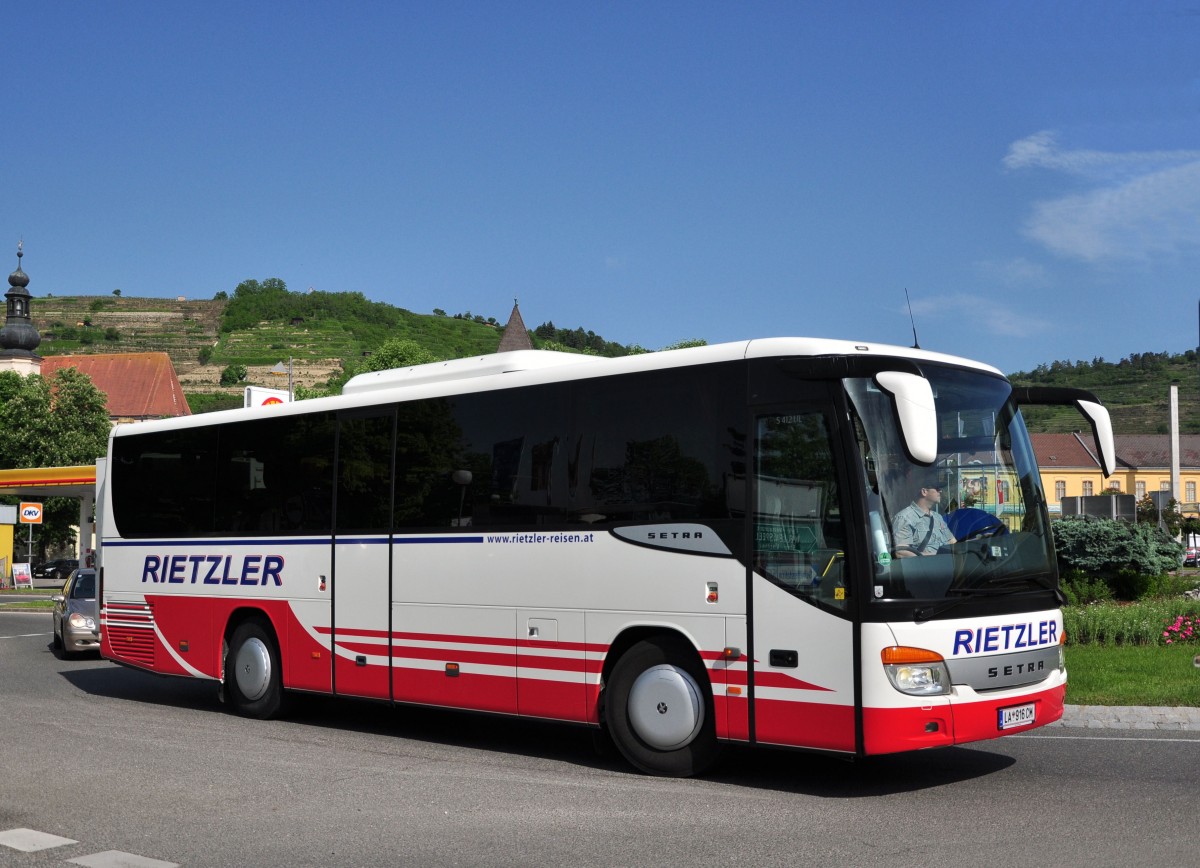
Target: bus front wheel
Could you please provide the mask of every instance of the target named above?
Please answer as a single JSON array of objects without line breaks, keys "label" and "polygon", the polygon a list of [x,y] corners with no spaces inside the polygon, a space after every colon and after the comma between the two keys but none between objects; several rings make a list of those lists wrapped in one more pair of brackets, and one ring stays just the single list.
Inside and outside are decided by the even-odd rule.
[{"label": "bus front wheel", "polygon": [[624,757],[638,769],[653,774],[682,777],[700,773],[712,765],[718,754],[708,677],[696,656],[669,639],[656,637],[638,642],[619,659],[613,669],[607,691],[605,719],[614,742]]},{"label": "bus front wheel", "polygon": [[242,623],[236,628],[229,643],[225,664],[225,681],[233,707],[240,715],[261,719],[268,719],[275,716],[281,708],[283,695],[279,651],[273,636],[259,621],[250,620]]}]

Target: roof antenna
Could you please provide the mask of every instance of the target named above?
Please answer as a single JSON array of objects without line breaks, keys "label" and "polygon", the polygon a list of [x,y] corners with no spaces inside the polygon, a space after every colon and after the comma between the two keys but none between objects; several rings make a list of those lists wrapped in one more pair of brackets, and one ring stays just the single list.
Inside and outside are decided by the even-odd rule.
[{"label": "roof antenna", "polygon": [[913,349],[921,349],[918,341],[916,328],[911,305],[911,300],[907,288],[904,289],[913,331],[914,342],[912,346]]}]

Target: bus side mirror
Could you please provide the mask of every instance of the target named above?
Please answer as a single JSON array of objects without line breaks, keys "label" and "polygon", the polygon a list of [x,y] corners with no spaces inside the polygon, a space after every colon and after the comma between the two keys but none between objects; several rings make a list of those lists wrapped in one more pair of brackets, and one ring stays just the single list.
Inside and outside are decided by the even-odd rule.
[{"label": "bus side mirror", "polygon": [[1092,430],[1103,472],[1106,477],[1111,475],[1116,469],[1115,452],[1115,445],[1110,416],[1107,409],[1095,401],[1080,400],[1076,402],[1077,409],[1088,419]]},{"label": "bus side mirror", "polygon": [[905,446],[912,460],[923,465],[931,465],[937,458],[937,417],[932,385],[924,377],[911,373],[886,369],[875,374],[876,384],[891,396],[898,417]]}]

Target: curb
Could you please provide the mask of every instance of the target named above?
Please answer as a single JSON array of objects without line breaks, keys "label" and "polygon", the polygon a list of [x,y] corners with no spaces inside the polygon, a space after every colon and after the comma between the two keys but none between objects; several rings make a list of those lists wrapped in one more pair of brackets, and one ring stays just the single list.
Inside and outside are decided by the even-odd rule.
[{"label": "curb", "polygon": [[1200,732],[1200,708],[1163,706],[1141,707],[1080,705],[1065,705],[1063,717],[1059,721],[1049,724],[1044,728],[1078,728],[1098,730],[1147,730]]}]

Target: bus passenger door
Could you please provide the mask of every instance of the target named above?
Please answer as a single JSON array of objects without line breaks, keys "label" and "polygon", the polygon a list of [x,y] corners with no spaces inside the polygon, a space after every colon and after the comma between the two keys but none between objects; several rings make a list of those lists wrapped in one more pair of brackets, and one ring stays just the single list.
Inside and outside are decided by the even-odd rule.
[{"label": "bus passenger door", "polygon": [[334,691],[340,695],[390,699],[391,629],[391,542],[392,464],[394,433],[394,410],[390,407],[345,412],[339,416],[332,580],[334,671]]},{"label": "bus passenger door", "polygon": [[855,748],[854,631],[848,607],[846,582],[849,533],[844,525],[847,510],[837,468],[832,408],[823,404],[801,405],[793,404],[760,407],[754,415],[755,443],[753,482],[750,493],[754,543],[752,579],[753,699],[755,739],[760,743],[852,752]]}]

